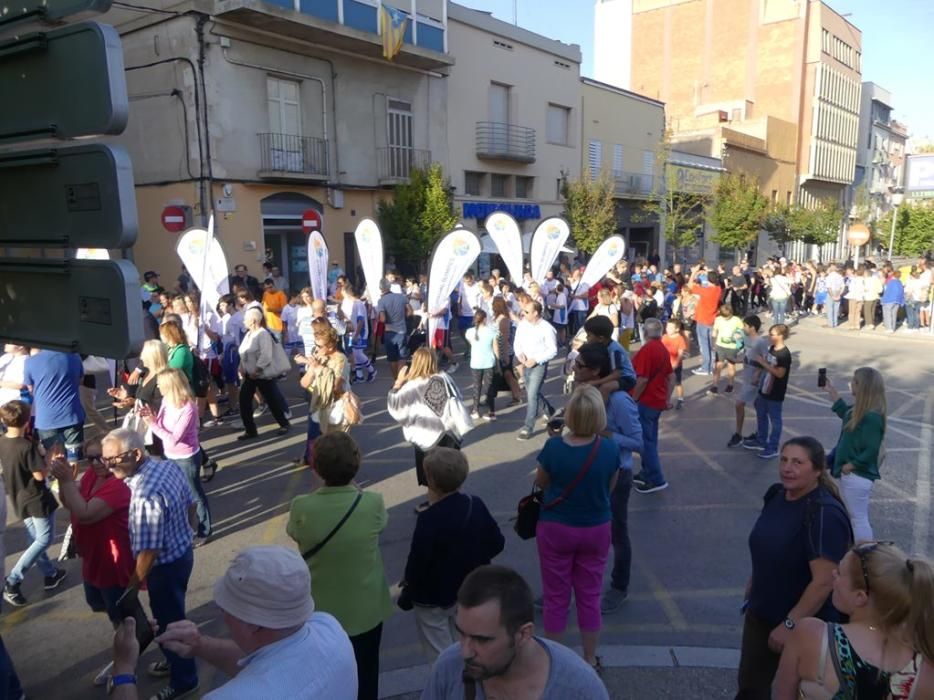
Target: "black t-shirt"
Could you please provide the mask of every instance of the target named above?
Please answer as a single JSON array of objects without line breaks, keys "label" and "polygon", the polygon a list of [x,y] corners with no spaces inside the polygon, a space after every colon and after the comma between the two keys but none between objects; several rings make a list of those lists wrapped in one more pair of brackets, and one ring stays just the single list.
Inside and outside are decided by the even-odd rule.
[{"label": "black t-shirt", "polygon": [[778,350],[770,346],[766,359],[769,365],[776,367],[784,367],[786,371],[783,377],[779,378],[768,372],[764,372],[760,392],[765,398],[775,401],[783,401],[786,394],[792,360],[791,354],[786,346]]},{"label": "black t-shirt", "polygon": [[18,437],[0,437],[0,465],[2,465],[5,488],[20,518],[35,517],[45,518],[55,511],[58,505],[56,499],[47,486],[47,482],[35,480],[33,473],[44,469],[44,462],[35,445],[28,438]]},{"label": "black t-shirt", "polygon": [[747,279],[742,275],[732,275],[731,278],[731,283],[734,289],[739,289],[747,285]]},{"label": "black t-shirt", "polygon": [[[772,627],[778,625],[796,604],[811,581],[810,561],[820,558],[839,563],[851,545],[851,531],[848,517],[844,508],[826,489],[820,487],[796,501],[786,501],[784,489],[777,485],[770,491],[761,513],[749,537],[753,582],[748,609]],[[829,597],[815,616],[827,621],[839,621],[839,615]]]}]

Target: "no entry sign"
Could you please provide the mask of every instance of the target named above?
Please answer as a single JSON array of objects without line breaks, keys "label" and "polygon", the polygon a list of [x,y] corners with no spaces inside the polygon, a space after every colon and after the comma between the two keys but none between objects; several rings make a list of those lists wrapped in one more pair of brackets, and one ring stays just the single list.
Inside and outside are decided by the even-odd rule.
[{"label": "no entry sign", "polygon": [[309,209],[304,212],[302,216],[302,224],[303,232],[307,235],[316,230],[321,232],[322,228],[322,219],[321,215],[317,210]]},{"label": "no entry sign", "polygon": [[162,224],[167,231],[175,233],[183,231],[186,227],[186,217],[184,209],[178,206],[166,206],[163,211],[161,218]]}]

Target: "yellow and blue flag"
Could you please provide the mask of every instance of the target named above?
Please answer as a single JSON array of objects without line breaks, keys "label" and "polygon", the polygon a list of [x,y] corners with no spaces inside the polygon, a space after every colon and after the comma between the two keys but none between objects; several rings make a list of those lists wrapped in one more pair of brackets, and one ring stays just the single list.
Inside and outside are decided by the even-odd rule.
[{"label": "yellow and blue flag", "polygon": [[381,32],[384,58],[391,60],[402,50],[408,17],[404,12],[382,3],[381,10]]}]

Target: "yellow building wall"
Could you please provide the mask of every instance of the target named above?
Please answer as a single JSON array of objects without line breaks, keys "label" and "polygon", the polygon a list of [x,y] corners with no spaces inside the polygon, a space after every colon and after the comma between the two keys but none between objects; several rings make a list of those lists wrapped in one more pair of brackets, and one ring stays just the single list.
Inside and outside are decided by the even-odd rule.
[{"label": "yellow building wall", "polygon": [[[344,207],[336,209],[327,204],[326,190],[322,187],[305,185],[236,183],[231,185],[236,211],[216,213],[215,234],[225,253],[229,270],[243,263],[254,276],[260,277],[266,251],[261,208],[263,199],[274,194],[292,192],[303,194],[324,204],[323,234],[328,246],[330,259],[345,267],[344,232],[352,232],[363,218],[374,218],[379,200],[391,196],[389,191],[359,190],[344,190]],[[167,232],[161,222],[161,212],[169,204],[187,204],[197,211],[197,183],[176,183],[163,186],[141,186],[137,188],[137,204],[139,220],[139,235],[133,250],[133,257],[140,274],[149,269],[159,271],[165,286],[172,285],[180,270],[181,262],[174,250],[181,234]],[[290,284],[293,289],[307,284],[307,278],[294,279],[290,277]],[[222,184],[215,184],[213,200],[223,197]],[[196,212],[194,225],[200,225]]]}]

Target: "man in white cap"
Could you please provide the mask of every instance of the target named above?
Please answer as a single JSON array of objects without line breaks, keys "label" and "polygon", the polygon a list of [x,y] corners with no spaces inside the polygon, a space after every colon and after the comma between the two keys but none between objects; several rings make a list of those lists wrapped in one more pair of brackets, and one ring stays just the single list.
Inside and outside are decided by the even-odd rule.
[{"label": "man in white cap", "polygon": [[[197,657],[216,667],[231,678],[227,683],[203,696],[203,700],[247,700],[285,698],[292,700],[356,700],[358,689],[355,657],[349,638],[335,618],[325,612],[315,612],[308,567],[297,552],[278,546],[256,546],[241,551],[214,587],[214,600],[222,613],[232,639],[223,639],[202,635],[197,624],[189,620],[171,623],[155,642],[185,658]],[[139,652],[135,634],[135,621],[129,617],[116,631],[114,643],[114,697],[118,700],[136,700],[135,670]]]}]

